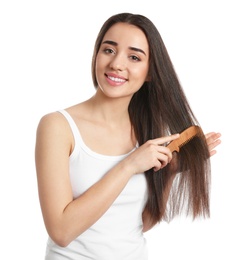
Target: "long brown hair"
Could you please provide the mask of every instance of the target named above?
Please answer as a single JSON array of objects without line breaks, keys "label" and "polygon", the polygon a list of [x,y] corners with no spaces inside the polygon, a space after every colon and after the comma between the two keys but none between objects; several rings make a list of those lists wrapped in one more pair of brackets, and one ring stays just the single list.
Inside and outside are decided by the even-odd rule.
[{"label": "long brown hair", "polygon": [[[149,65],[149,73],[150,81],[145,82],[137,93],[136,92],[132,98],[128,109],[132,125],[139,145],[144,144],[147,140],[156,138],[168,134],[179,133],[191,125],[200,125],[194,114],[190,106],[183,90],[177,76],[162,38],[154,24],[147,18],[141,15],[126,13],[121,13],[110,17],[103,25],[97,37],[94,49],[92,64],[92,74],[94,86],[98,87],[95,71],[96,57],[100,47],[103,37],[110,27],[116,23],[121,22],[131,24],[141,29],[145,34],[148,41],[150,54]],[[187,144],[183,146],[179,153],[174,154],[174,158],[168,166],[156,172],[151,169],[145,172],[148,185],[148,200],[146,206],[146,210],[150,214],[153,224],[165,219],[169,221],[175,216],[184,212],[194,218],[201,216],[208,217],[210,214],[209,199],[210,183],[210,163],[208,147],[203,133],[194,138]],[[172,186],[167,203],[165,198],[168,188],[172,184]],[[174,182],[172,182],[173,176],[175,176]]]}]

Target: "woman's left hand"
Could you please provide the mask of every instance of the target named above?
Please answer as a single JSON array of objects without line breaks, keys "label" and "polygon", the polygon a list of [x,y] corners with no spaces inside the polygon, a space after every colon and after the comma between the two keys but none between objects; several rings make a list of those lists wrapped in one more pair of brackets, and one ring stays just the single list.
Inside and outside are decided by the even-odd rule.
[{"label": "woman's left hand", "polygon": [[214,132],[210,132],[206,134],[205,135],[205,136],[208,147],[210,155],[211,156],[213,156],[217,151],[215,150],[215,146],[216,147],[221,143],[220,136],[221,138],[221,134],[219,133]]}]

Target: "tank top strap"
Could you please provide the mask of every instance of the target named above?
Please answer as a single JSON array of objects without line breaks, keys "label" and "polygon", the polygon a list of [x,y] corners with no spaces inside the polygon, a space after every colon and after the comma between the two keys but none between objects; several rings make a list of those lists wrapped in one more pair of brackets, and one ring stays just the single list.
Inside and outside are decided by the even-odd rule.
[{"label": "tank top strap", "polygon": [[75,146],[80,145],[81,145],[82,141],[82,137],[77,126],[75,122],[71,116],[67,111],[62,109],[63,110],[58,110],[58,112],[59,112],[65,117],[69,124],[75,141]]}]

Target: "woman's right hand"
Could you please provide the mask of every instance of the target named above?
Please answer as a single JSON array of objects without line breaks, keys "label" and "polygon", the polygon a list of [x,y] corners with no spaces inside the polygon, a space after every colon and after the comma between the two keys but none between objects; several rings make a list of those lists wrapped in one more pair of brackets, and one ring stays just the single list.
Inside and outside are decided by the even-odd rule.
[{"label": "woman's right hand", "polygon": [[138,148],[125,159],[125,160],[132,169],[131,170],[133,174],[141,173],[153,168],[155,172],[161,169],[167,165],[172,159],[172,153],[169,148],[164,145],[169,142],[179,138],[179,134],[175,134],[173,135],[167,136],[149,140],[142,145]]}]

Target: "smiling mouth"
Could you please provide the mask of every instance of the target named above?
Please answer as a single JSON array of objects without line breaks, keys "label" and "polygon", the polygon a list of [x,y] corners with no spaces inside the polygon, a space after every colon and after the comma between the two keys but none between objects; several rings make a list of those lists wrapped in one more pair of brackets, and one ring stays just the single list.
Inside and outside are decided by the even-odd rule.
[{"label": "smiling mouth", "polygon": [[106,75],[106,77],[112,81],[121,83],[126,82],[126,80],[121,78],[110,76]]}]

